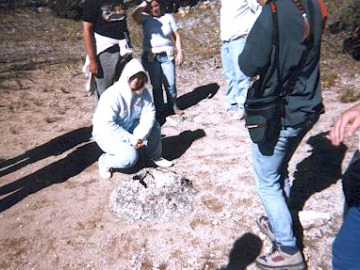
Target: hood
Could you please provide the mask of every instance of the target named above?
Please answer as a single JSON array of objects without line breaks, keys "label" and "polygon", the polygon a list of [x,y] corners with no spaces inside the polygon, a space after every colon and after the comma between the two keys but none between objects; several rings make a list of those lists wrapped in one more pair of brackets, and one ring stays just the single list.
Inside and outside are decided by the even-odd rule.
[{"label": "hood", "polygon": [[148,76],[144,68],[140,62],[140,61],[136,59],[131,59],[126,65],[123,71],[119,80],[119,81],[128,83],[130,77],[140,72],[143,72],[146,76],[146,77],[148,81]]}]

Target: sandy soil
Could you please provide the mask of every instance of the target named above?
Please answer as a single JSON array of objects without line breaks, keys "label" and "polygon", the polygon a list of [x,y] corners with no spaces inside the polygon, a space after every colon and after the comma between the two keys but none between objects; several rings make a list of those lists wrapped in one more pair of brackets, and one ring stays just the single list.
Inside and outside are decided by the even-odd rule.
[{"label": "sandy soil", "polygon": [[[185,117],[169,117],[162,128],[164,155],[176,164],[170,171],[191,180],[196,193],[191,213],[175,217],[171,220],[137,221],[119,219],[109,208],[109,198],[113,190],[132,175],[116,172],[111,180],[100,180],[97,170],[97,159],[101,152],[91,138],[91,119],[95,106],[94,97],[87,96],[84,90],[84,79],[81,73],[81,63],[62,64],[39,65],[36,69],[19,72],[2,73],[0,93],[0,233],[0,269],[190,269],[255,269],[254,260],[260,253],[268,251],[271,245],[256,227],[255,220],[263,211],[251,172],[251,142],[243,122],[231,119],[232,115],[224,110],[224,83],[220,68],[211,64],[194,68],[190,64],[178,69],[178,83],[180,104],[185,111]],[[338,102],[342,84],[360,80],[343,76],[343,80],[333,87],[324,89],[324,100],[327,112],[305,138],[289,165],[293,182],[292,195],[294,206],[301,213],[326,214],[330,218],[321,223],[314,223],[300,231],[302,236],[309,269],[330,269],[331,253],[331,244],[340,224],[342,211],[341,173],[355,149],[357,138],[352,138],[347,141],[348,148],[334,149],[323,136],[333,122],[335,116],[351,104],[342,104]]]}]

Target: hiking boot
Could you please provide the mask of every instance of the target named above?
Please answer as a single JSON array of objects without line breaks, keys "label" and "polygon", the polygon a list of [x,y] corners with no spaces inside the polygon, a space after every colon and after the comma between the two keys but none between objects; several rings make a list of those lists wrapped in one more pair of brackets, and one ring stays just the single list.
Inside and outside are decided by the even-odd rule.
[{"label": "hiking boot", "polygon": [[269,270],[304,270],[306,267],[303,257],[300,251],[295,252],[293,255],[290,254],[282,251],[280,246],[278,249],[276,249],[272,252],[264,256],[260,256],[256,259],[256,263],[257,265],[260,269]]},{"label": "hiking boot", "polygon": [[174,165],[173,162],[167,160],[163,158],[158,158],[160,159],[154,159],[152,160],[156,166],[163,168],[168,168]]},{"label": "hiking boot", "polygon": [[103,155],[101,155],[98,160],[99,174],[101,178],[106,179],[110,179],[112,175],[111,170],[111,168],[105,166],[103,161],[102,158],[103,160]]},{"label": "hiking boot", "polygon": [[264,233],[272,242],[276,243],[275,236],[272,231],[272,229],[267,217],[266,216],[262,216],[256,220],[256,222],[262,233]]}]

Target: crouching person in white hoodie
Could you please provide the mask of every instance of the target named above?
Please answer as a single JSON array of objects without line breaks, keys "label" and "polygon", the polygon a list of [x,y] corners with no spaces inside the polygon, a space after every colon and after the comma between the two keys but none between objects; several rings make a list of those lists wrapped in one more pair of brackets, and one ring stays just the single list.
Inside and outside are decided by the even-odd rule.
[{"label": "crouching person in white hoodie", "polygon": [[93,118],[93,137],[97,144],[105,153],[101,155],[98,161],[100,177],[107,179],[111,177],[112,173],[112,169],[125,169],[133,167],[137,162],[139,157],[138,148],[146,147],[146,154],[149,160],[159,167],[170,167],[173,163],[162,158],[162,149],[160,125],[155,119],[155,108],[153,104],[151,95],[145,87],[148,77],[141,63],[137,60],[133,58],[125,67],[119,80],[105,91],[101,96]]}]

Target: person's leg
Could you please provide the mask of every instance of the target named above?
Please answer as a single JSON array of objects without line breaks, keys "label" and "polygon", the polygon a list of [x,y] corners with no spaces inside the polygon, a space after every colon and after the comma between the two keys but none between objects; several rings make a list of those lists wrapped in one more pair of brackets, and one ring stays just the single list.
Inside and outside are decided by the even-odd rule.
[{"label": "person's leg", "polygon": [[162,73],[164,74],[163,81],[165,87],[167,98],[167,104],[168,108],[172,110],[177,108],[177,104],[176,101],[177,97],[176,80],[175,63],[173,59],[172,61],[166,56],[158,56],[158,60],[161,64]]},{"label": "person's leg", "polygon": [[359,269],[360,263],[360,207],[351,207],[348,212],[341,227],[339,232],[334,241],[333,246],[333,255],[332,262],[334,270],[340,270],[345,269],[352,270]]},{"label": "person's leg", "polygon": [[160,126],[158,122],[155,122],[155,123],[148,138],[147,151],[147,155],[148,155],[150,159],[155,159],[155,160],[159,159],[162,155],[162,149],[161,134],[161,130]]},{"label": "person's leg", "polygon": [[105,51],[99,55],[98,56],[98,73],[95,78],[97,89],[98,97],[100,97],[103,92],[114,83],[117,68],[119,59],[120,58],[119,51],[114,51],[114,52],[110,50],[111,51]]},{"label": "person's leg", "polygon": [[105,153],[101,156],[102,165],[107,168],[120,169],[130,168],[135,165],[138,160],[138,152],[133,146],[128,143],[120,142],[116,139],[110,136],[99,138],[95,138],[98,145]]},{"label": "person's leg", "polygon": [[144,54],[142,58],[142,62],[149,75],[152,87],[154,103],[156,110],[157,113],[163,113],[164,111],[164,103],[162,85],[163,76],[160,63],[155,59],[151,61],[148,60],[148,58],[147,54]]},{"label": "person's leg", "polygon": [[[296,247],[296,240],[293,231],[291,215],[287,205],[287,197],[289,193],[289,185],[287,171],[288,163],[302,139],[311,128],[316,121],[307,121],[295,128],[283,128],[277,141],[275,147],[270,144],[253,144],[253,170],[257,185],[258,193],[261,199],[266,212],[277,243],[281,246],[289,246]],[[274,148],[273,153],[265,148]],[[273,154],[263,154],[271,152]]]},{"label": "person's leg", "polygon": [[246,38],[239,38],[233,41],[228,44],[232,67],[233,73],[233,86],[231,94],[234,98],[238,105],[239,109],[244,110],[244,105],[247,95],[248,90],[250,86],[250,78],[245,75],[240,69],[238,59],[244,48],[246,42]]},{"label": "person's leg", "polygon": [[230,52],[230,47],[229,42],[223,42],[221,49],[221,56],[223,73],[226,83],[225,99],[226,107],[229,108],[236,110],[238,109],[237,102],[234,95],[233,94],[235,87],[234,73],[231,55]]}]

